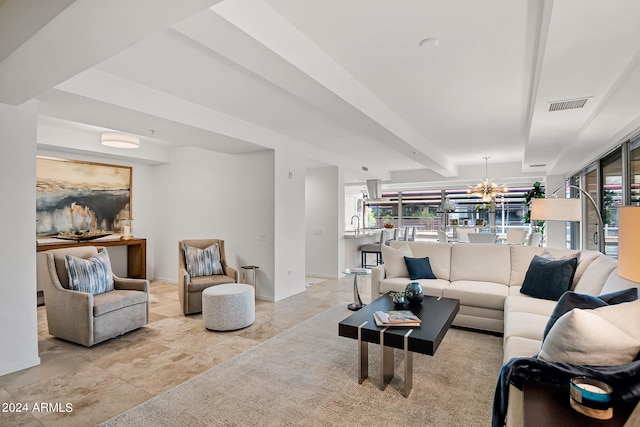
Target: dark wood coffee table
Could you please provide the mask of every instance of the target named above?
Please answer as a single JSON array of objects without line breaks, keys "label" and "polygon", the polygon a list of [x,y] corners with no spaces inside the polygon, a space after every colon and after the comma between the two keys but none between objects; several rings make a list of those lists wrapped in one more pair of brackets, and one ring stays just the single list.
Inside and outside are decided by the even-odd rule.
[{"label": "dark wood coffee table", "polygon": [[453,321],[459,310],[459,300],[425,296],[423,303],[414,307],[410,305],[405,308],[416,314],[422,321],[422,325],[417,328],[392,327],[386,328],[376,326],[373,313],[379,310],[385,311],[398,310],[388,295],[384,295],[339,323],[339,336],[350,338],[358,340],[358,380],[361,384],[368,375],[368,343],[380,344],[381,352],[381,385],[379,389],[384,390],[394,375],[393,348],[403,349],[405,366],[403,395],[407,397],[411,391],[413,370],[412,356],[414,352],[433,356]]}]

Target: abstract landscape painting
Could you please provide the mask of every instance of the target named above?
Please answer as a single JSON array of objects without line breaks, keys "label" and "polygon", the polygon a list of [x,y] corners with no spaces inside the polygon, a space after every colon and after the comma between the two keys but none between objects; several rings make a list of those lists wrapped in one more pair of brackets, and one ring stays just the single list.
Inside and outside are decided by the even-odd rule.
[{"label": "abstract landscape painting", "polygon": [[70,231],[89,230],[121,231],[123,220],[131,218],[131,188],[132,168],[130,167],[43,157],[36,157],[36,185],[37,235],[47,235]]}]

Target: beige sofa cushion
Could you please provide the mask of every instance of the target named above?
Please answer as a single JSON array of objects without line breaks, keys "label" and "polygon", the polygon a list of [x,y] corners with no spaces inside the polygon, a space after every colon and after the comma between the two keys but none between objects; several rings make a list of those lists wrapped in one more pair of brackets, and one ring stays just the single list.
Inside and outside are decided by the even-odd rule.
[{"label": "beige sofa cushion", "polygon": [[409,257],[413,257],[412,251],[406,243],[405,243],[397,247],[391,247],[384,244],[381,247],[382,258],[385,266],[386,277],[388,278],[403,277],[408,279],[409,275],[404,258],[405,256]]},{"label": "beige sofa cushion", "polygon": [[419,258],[429,257],[432,270],[438,279],[450,280],[450,270],[452,245],[447,243],[436,243],[414,242],[409,242],[408,244],[414,257]]},{"label": "beige sofa cushion", "polygon": [[617,261],[612,258],[605,256],[599,256],[591,261],[575,287],[575,292],[593,295],[599,295],[604,285],[608,278],[617,266]]},{"label": "beige sofa cushion", "polygon": [[[508,294],[508,286],[499,283],[480,281],[471,281],[461,280],[452,283],[447,287],[443,289],[443,297],[449,298],[459,299],[461,305],[489,308],[503,311],[504,301]],[[473,244],[477,246],[482,244]]]},{"label": "beige sofa cushion", "polygon": [[640,289],[640,284],[623,278],[618,275],[618,269],[616,268],[609,276],[599,294],[602,295],[614,292],[631,288],[636,288]]},{"label": "beige sofa cushion", "polygon": [[505,341],[507,337],[516,336],[535,340],[542,341],[545,328],[549,318],[549,316],[525,312],[511,312],[504,318],[504,333]]},{"label": "beige sofa cushion", "polygon": [[114,290],[112,291],[94,296],[93,316],[97,317],[110,312],[122,309],[122,308],[138,304],[147,304],[147,293],[145,292],[130,290]]},{"label": "beige sofa cushion", "polygon": [[536,255],[544,257],[547,257],[551,254],[543,247],[533,247],[516,245],[514,246],[510,246],[511,268],[509,286],[522,286],[526,273],[533,258]]},{"label": "beige sofa cushion", "polygon": [[574,257],[578,257],[578,263],[571,288],[569,289],[573,291],[588,267],[595,259],[604,255],[597,251],[590,251],[586,250],[582,251],[565,250],[552,248],[546,248],[553,258],[560,259],[566,259]]},{"label": "beige sofa cushion", "polygon": [[522,294],[517,295],[511,295],[506,298],[504,307],[505,317],[512,312],[521,312],[537,314],[543,316],[549,317],[553,311],[557,303],[556,301],[547,300],[535,298]]},{"label": "beige sofa cushion", "polygon": [[528,357],[532,357],[538,354],[540,350],[542,342],[538,340],[515,336],[506,337],[504,344],[503,362],[505,363],[513,358]]},{"label": "beige sofa cushion", "polygon": [[500,283],[505,285],[509,284],[511,272],[510,249],[510,245],[488,244],[477,243],[473,244],[454,244],[451,249],[452,253],[451,260],[451,273],[450,280],[454,282],[462,280]]}]

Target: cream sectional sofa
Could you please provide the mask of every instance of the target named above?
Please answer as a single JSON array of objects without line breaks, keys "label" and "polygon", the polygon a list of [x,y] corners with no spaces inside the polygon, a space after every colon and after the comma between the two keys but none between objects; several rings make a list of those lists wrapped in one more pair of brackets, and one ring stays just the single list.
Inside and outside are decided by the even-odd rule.
[{"label": "cream sectional sofa", "polygon": [[[639,284],[620,278],[617,273],[617,261],[596,251],[574,251],[535,247],[476,243],[456,244],[421,242],[394,242],[388,247],[383,247],[383,257],[385,264],[373,267],[371,279],[371,294],[372,300],[390,291],[401,291],[409,282],[416,281],[420,283],[425,295],[460,299],[460,311],[454,321],[454,325],[504,334],[503,343],[504,363],[515,357],[531,357],[537,354],[541,347],[544,329],[557,301],[534,298],[520,292],[528,268],[535,255],[558,258],[578,257],[578,263],[571,288],[575,292],[598,295],[639,286]],[[410,280],[404,262],[404,255],[416,258],[428,257],[436,279]],[[512,386],[510,390],[507,426],[522,425],[522,393]]]}]

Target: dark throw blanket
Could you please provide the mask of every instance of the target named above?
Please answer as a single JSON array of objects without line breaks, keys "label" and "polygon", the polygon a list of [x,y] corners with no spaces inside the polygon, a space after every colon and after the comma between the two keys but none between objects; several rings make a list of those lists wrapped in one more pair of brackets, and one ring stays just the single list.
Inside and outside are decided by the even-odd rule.
[{"label": "dark throw blanket", "polygon": [[535,358],[513,358],[502,367],[495,390],[493,409],[492,427],[503,427],[505,422],[509,395],[509,384],[512,384],[521,391],[525,381],[540,382],[568,387],[570,379],[577,376],[585,376],[603,381],[613,387],[612,401],[615,406],[615,402],[637,403],[640,399],[640,359],[629,364],[616,366],[594,367],[550,362]]}]

